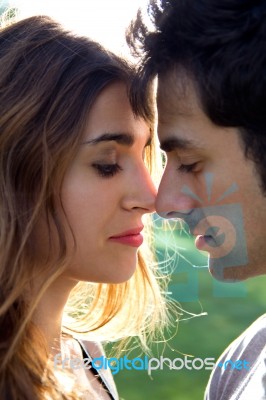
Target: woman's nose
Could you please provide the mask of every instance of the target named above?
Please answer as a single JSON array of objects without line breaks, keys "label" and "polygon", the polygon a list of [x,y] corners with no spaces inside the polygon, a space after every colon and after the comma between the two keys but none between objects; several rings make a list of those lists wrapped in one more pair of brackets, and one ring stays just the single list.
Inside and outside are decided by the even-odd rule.
[{"label": "woman's nose", "polygon": [[130,187],[129,193],[125,196],[124,201],[124,207],[128,209],[137,209],[141,210],[143,214],[146,213],[150,213],[155,212],[155,203],[157,192],[157,190],[149,172],[144,165],[144,168],[138,169],[140,170],[134,172],[133,179],[129,183]]}]

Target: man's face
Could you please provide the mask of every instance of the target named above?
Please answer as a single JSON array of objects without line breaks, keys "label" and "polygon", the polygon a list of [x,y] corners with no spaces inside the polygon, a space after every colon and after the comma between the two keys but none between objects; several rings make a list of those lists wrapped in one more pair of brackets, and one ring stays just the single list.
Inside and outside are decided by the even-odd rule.
[{"label": "man's face", "polygon": [[188,225],[192,234],[196,237],[195,243],[197,248],[209,252],[209,268],[212,275],[219,280],[235,281],[266,273],[266,198],[263,196],[253,162],[244,157],[244,148],[239,132],[234,128],[225,128],[214,125],[201,109],[199,100],[192,82],[186,77],[182,81],[177,79],[172,72],[158,79],[158,114],[159,118],[158,133],[162,149],[166,152],[167,159],[156,202],[157,213],[166,218],[182,218]]}]

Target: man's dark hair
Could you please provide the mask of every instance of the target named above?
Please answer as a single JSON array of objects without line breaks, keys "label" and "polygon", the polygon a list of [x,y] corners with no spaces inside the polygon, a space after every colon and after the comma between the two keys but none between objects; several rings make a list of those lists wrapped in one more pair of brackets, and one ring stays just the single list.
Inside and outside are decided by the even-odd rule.
[{"label": "man's dark hair", "polygon": [[148,13],[154,29],[150,31],[140,10],[136,19],[129,28],[127,37],[130,47],[141,56],[139,72],[142,79],[138,86],[132,84],[131,99],[134,107],[145,88],[156,75],[162,75],[170,71],[184,71],[191,79],[195,85],[204,112],[216,125],[239,128],[245,149],[245,154],[254,161],[261,179],[263,191],[266,191],[266,0],[162,0],[158,2],[151,0],[148,7]]}]

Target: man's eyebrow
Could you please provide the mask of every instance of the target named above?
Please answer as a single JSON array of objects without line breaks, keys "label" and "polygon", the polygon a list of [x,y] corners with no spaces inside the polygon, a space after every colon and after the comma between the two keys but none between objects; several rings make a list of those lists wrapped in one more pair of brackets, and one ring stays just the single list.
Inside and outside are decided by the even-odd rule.
[{"label": "man's eyebrow", "polygon": [[160,147],[161,149],[166,152],[170,152],[176,150],[176,149],[181,150],[186,150],[194,148],[199,148],[199,146],[194,142],[190,140],[181,138],[174,137],[170,137],[166,139],[162,141],[161,140]]},{"label": "man's eyebrow", "polygon": [[133,145],[135,140],[133,136],[134,135],[132,135],[128,133],[105,133],[100,136],[94,139],[83,142],[82,145],[87,144],[91,145],[95,145],[103,142],[114,141],[122,145],[129,146],[129,147]]}]

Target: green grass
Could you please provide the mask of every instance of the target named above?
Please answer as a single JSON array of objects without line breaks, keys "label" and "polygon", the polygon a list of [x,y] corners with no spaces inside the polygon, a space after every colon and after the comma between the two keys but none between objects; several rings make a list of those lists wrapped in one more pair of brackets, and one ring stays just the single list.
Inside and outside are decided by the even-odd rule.
[{"label": "green grass", "polygon": [[[183,309],[193,313],[199,313],[202,309],[207,315],[181,321],[176,333],[176,327],[171,330],[173,337],[166,346],[153,345],[154,357],[163,355],[172,359],[185,357],[179,353],[187,354],[203,358],[210,357],[217,358],[230,342],[234,339],[258,317],[265,312],[265,277],[254,278],[242,283],[231,283],[223,284],[213,280],[209,274],[207,268],[196,268],[192,265],[206,266],[206,256],[200,253],[195,249],[193,240],[185,233],[177,230],[172,235],[158,228],[156,238],[158,260],[165,258],[165,245],[168,245],[168,257],[175,256],[171,265],[173,271],[169,289],[172,293],[172,297],[182,305]],[[153,371],[151,378],[146,371],[124,370],[115,375],[115,379],[121,399],[128,400],[166,399],[171,400],[199,400],[203,398],[204,390],[211,371],[203,369],[199,370],[170,370],[165,366],[163,370]],[[133,352],[127,357],[131,359],[141,353]],[[178,243],[179,256],[175,247]],[[184,313],[183,318],[187,317]]]}]

